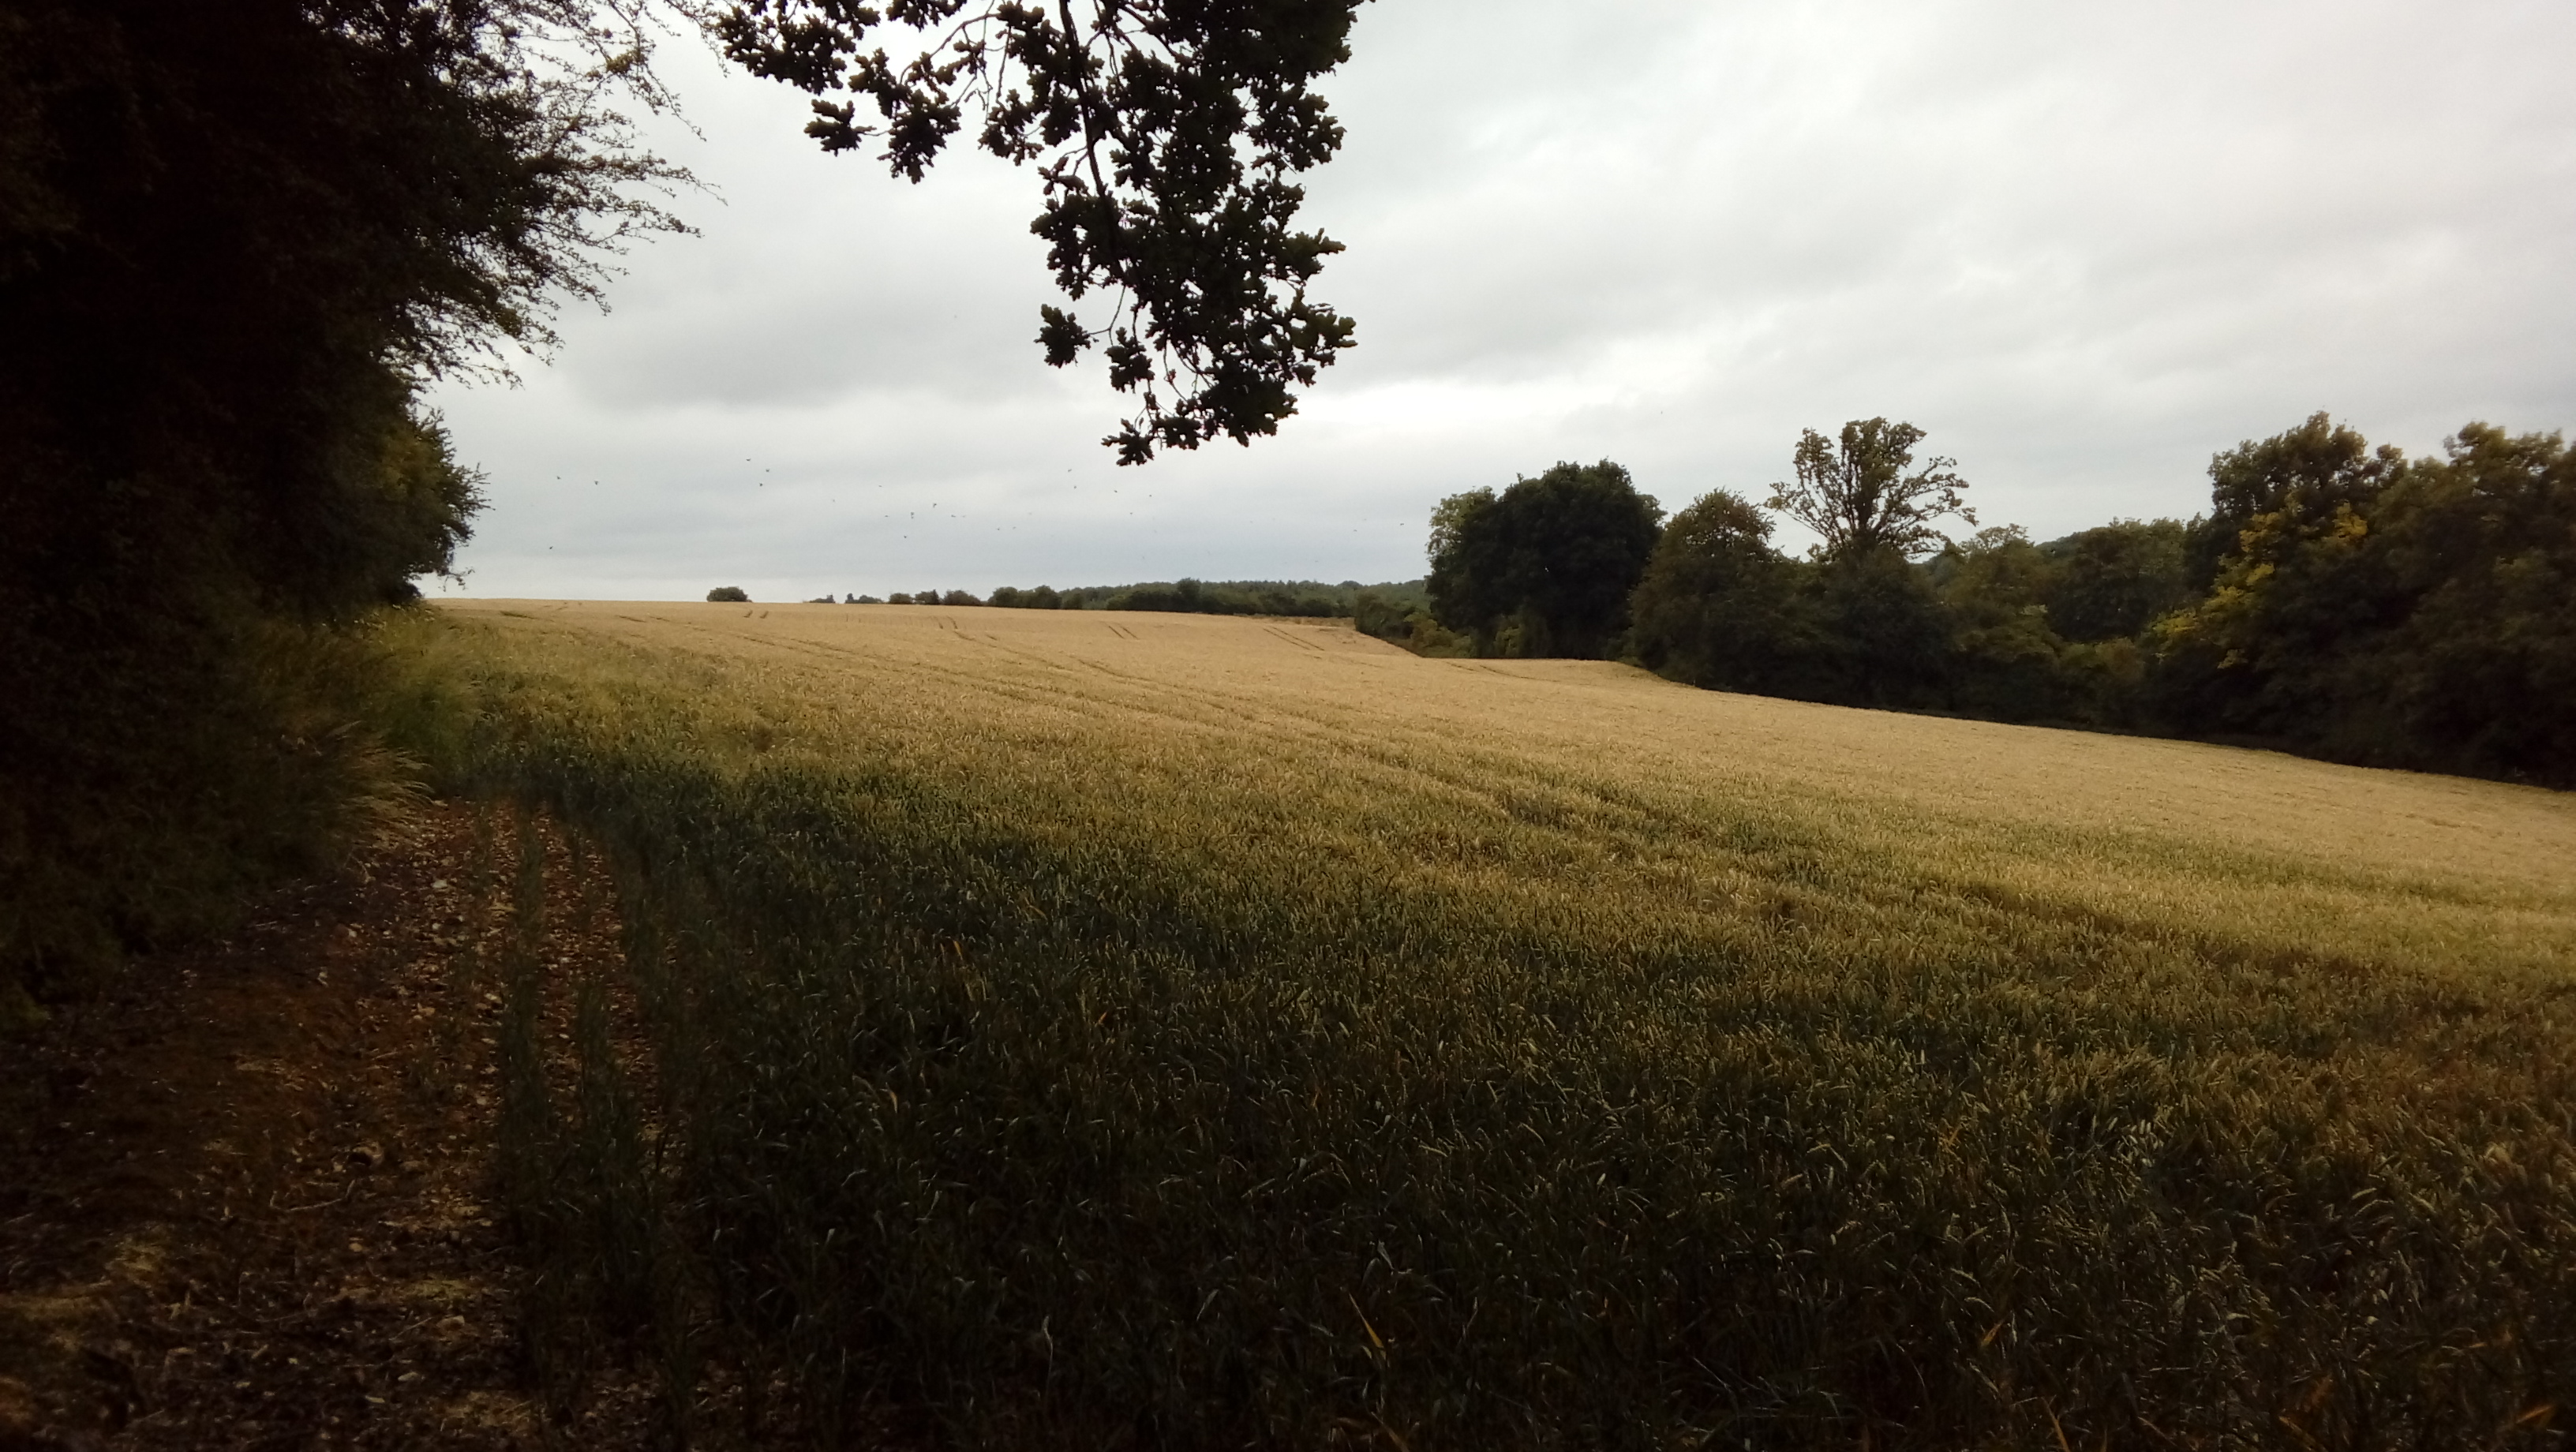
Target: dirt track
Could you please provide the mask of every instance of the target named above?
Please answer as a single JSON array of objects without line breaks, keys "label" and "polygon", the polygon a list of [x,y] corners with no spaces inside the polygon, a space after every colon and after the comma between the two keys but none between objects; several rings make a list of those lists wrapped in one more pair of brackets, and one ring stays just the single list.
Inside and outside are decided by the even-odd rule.
[{"label": "dirt track", "polygon": [[[487,1185],[494,1093],[490,1035],[498,997],[475,966],[500,930],[476,907],[472,814],[439,805],[332,881],[291,890],[261,904],[230,940],[138,961],[98,999],[63,1011],[32,1041],[0,1046],[0,1251],[0,1452],[45,1449],[630,1446],[645,1440],[638,1399],[621,1386],[594,1386],[578,1419],[548,1427],[524,1385],[512,1329],[516,1274]],[[614,951],[610,943],[553,943],[557,955]]]}]

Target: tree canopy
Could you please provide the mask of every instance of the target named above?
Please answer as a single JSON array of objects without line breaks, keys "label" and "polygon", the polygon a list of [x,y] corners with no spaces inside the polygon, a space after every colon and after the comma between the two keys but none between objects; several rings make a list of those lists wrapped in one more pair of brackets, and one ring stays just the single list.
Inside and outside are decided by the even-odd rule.
[{"label": "tree canopy", "polygon": [[613,101],[658,103],[631,14],[574,0],[8,0],[0,5],[0,455],[9,525],[0,540],[0,1019],[15,979],[43,984],[221,910],[242,882],[307,859],[373,768],[339,705],[360,665],[355,643],[322,636],[448,565],[478,501],[478,482],[417,399],[424,379],[479,365],[502,339],[543,345],[553,298],[596,296],[621,238],[675,226],[652,190],[681,178],[631,147]]},{"label": "tree canopy", "polygon": [[[1811,513],[1844,529],[1802,562],[1769,546],[1770,520],[1737,495],[1715,490],[1665,529],[1632,599],[1628,650],[1638,662],[1692,684],[1835,702],[2108,727],[2256,743],[2349,761],[2576,786],[2576,455],[2557,434],[2513,434],[2482,422],[2465,425],[2437,457],[2411,459],[2319,414],[2280,434],[2219,453],[2210,462],[2211,514],[2189,522],[2121,520],[2041,544],[2013,526],[1986,528],[1918,563],[1901,553],[1905,526],[1871,532],[1864,523],[1901,517],[1903,458],[1920,431],[1854,424],[1839,455],[1812,432],[1801,449],[1802,478],[1826,480],[1810,499],[1851,505]],[[1480,493],[1444,504],[1439,538],[1468,541],[1496,500]],[[1926,478],[1911,527],[1925,528],[1942,488]]]},{"label": "tree canopy", "polygon": [[2557,434],[2512,435],[2483,422],[2466,425],[2438,457],[2408,460],[2396,449],[2377,449],[2319,414],[2294,431],[2219,456],[2212,464],[2214,503],[2221,509],[2251,509],[2207,596],[2158,624],[2157,639],[2169,661],[2167,710],[2185,730],[2260,735],[2365,762],[2576,781],[2576,457]]},{"label": "tree canopy", "polygon": [[2193,583],[2204,589],[2214,580],[2220,561],[2237,552],[2240,532],[2261,516],[2289,511],[2313,521],[2332,517],[2337,505],[2358,505],[2379,493],[2405,464],[2403,452],[2389,445],[2373,450],[2359,433],[2318,411],[2297,427],[2261,441],[2246,441],[2213,457],[2209,469],[2213,509],[2191,543]]},{"label": "tree canopy", "polygon": [[1663,513],[1655,499],[1637,492],[1626,468],[1605,459],[1591,466],[1561,462],[1535,478],[1522,478],[1498,495],[1489,488],[1469,491],[1442,501],[1433,517],[1429,593],[1438,623],[1476,636],[1485,647],[1503,654],[1588,657],[1604,654],[1625,625],[1628,597],[1655,546]]},{"label": "tree canopy", "polygon": [[1910,474],[1914,448],[1927,435],[1915,425],[1874,418],[1845,423],[1836,441],[1806,429],[1793,455],[1794,482],[1775,483],[1767,505],[1823,536],[1823,554],[1837,558],[1863,556],[1887,548],[1911,558],[1938,548],[1946,540],[1933,522],[1949,514],[1975,524],[1975,514],[1960,499],[1966,483],[1955,474],[1956,460],[1936,456]]},{"label": "tree canopy", "polygon": [[2055,567],[2043,601],[2051,624],[2068,641],[2087,642],[2136,636],[2156,619],[2188,602],[2192,592],[2186,561],[2190,530],[2179,521],[2122,519],[2074,534],[2047,549]]},{"label": "tree canopy", "polygon": [[1787,687],[1792,662],[1809,645],[1808,616],[1796,583],[1797,566],[1770,547],[1773,522],[1742,496],[1721,489],[1708,493],[1674,516],[1662,533],[1631,599],[1632,645],[1642,664],[1694,685],[1734,691],[1773,692]]},{"label": "tree canopy", "polygon": [[[815,96],[809,133],[829,152],[851,151],[880,136],[889,168],[916,182],[970,116],[980,117],[976,143],[999,157],[1037,165],[1045,203],[1031,230],[1046,241],[1056,281],[1076,308],[1042,307],[1038,341],[1049,364],[1060,367],[1102,344],[1115,388],[1136,394],[1140,409],[1108,439],[1124,464],[1144,463],[1160,448],[1193,449],[1221,434],[1245,444],[1296,411],[1296,394],[1353,341],[1354,323],[1306,293],[1338,241],[1294,226],[1305,193],[1290,178],[1330,159],[1344,134],[1311,84],[1344,61],[1358,0],[1100,0],[970,5],[964,0],[896,0],[880,8],[847,0],[741,0],[714,23],[733,60]],[[869,45],[891,25],[908,32],[908,60]],[[1081,304],[1098,293],[1107,303],[1086,321]]]}]

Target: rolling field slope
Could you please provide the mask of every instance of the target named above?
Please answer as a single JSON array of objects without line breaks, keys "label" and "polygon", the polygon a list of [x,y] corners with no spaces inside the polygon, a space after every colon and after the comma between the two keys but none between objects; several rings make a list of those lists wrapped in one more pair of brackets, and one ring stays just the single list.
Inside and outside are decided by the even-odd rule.
[{"label": "rolling field slope", "polygon": [[539,1339],[660,1356],[675,1416],[845,1438],[892,1428],[979,1445],[1131,1439],[1140,1445],[1908,1445],[2543,1444],[2576,1372],[2576,799],[2488,783],[2359,771],[2265,754],[1697,693],[1607,663],[1424,661],[1335,625],[1101,612],[475,602],[394,627],[411,686],[387,718],[453,790],[538,804],[580,828],[618,870],[631,967],[624,982],[552,982],[533,935],[508,973],[518,1002],[582,996],[582,1043],[525,1046],[504,1148],[541,1276]]}]

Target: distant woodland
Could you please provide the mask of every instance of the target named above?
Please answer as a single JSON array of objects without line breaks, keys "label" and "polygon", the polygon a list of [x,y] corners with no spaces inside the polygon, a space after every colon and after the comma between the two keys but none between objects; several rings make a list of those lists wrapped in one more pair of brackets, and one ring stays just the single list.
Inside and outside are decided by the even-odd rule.
[{"label": "distant woodland", "polygon": [[[1453,495],[1434,514],[1428,579],[1391,585],[1184,581],[1109,587],[896,594],[892,602],[1353,617],[1358,629],[1429,656],[1618,658],[1699,687],[1819,702],[2237,742],[2362,763],[2566,785],[2576,781],[2576,465],[2561,437],[2467,424],[2438,456],[2409,458],[2319,414],[2278,435],[2221,452],[2210,462],[2211,509],[2190,519],[2121,519],[2044,542],[2009,524],[1949,537],[1935,527],[1948,517],[1975,524],[1951,459],[1914,460],[1922,431],[1882,420],[1854,421],[1834,440],[1809,432],[1794,455],[1798,474],[1761,503],[1720,488],[1668,518],[1617,463],[1562,464],[1505,488]],[[1823,539],[1804,557],[1773,544],[1776,516],[1796,519]]]},{"label": "distant woodland", "polygon": [[[1973,524],[1950,460],[1912,461],[1920,431],[1874,419],[1801,441],[1796,481],[1776,485],[1765,509],[1725,489],[1707,493],[1667,521],[1616,464],[1562,465],[1502,491],[1454,497],[1435,520],[1428,609],[1362,624],[1420,650],[1479,655],[1613,655],[1701,687],[1844,704],[2175,735],[2280,747],[2342,761],[2568,785],[2576,780],[2576,465],[2561,437],[2466,424],[2438,456],[2409,458],[2319,414],[2291,429],[2220,453],[2210,462],[2211,509],[2189,520],[2120,520],[2044,542],[2008,525],[1947,539],[1932,526],[1946,515]],[[1804,558],[1773,546],[1774,514],[1798,519],[1824,540]]]},{"label": "distant woodland", "polygon": [[[900,604],[1037,609],[1104,610],[1346,619],[1390,601],[1426,609],[1429,597],[1423,580],[1367,585],[1350,579],[1333,585],[1312,581],[1203,581],[1185,577],[1176,581],[1078,587],[1001,587],[982,597],[961,589],[896,592],[887,597],[850,594],[837,602],[829,595],[805,603]],[[710,602],[748,598],[736,587],[722,587],[709,593]]]}]

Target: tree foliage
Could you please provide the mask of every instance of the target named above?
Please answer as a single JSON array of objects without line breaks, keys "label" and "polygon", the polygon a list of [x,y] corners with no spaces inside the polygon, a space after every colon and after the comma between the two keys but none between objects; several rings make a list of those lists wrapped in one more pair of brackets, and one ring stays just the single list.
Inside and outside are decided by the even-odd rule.
[{"label": "tree foliage", "polygon": [[1768,505],[1823,537],[1822,553],[1829,557],[1864,557],[1886,549],[1910,558],[1939,547],[1946,540],[1933,522],[1951,514],[1973,524],[1976,517],[1959,496],[1968,485],[1955,474],[1956,460],[1937,456],[1912,473],[1913,451],[1926,433],[1915,425],[1877,418],[1847,422],[1836,441],[1806,429],[1793,455],[1794,482],[1775,483]]},{"label": "tree foliage", "polygon": [[1442,500],[1432,519],[1429,596],[1439,624],[1476,637],[1481,654],[1593,657],[1605,654],[1625,626],[1628,599],[1657,543],[1662,510],[1654,499],[1637,491],[1626,469],[1606,459],[1590,466],[1561,462],[1536,478],[1522,478],[1498,495],[1484,488]]},{"label": "tree foliage", "polygon": [[[2252,508],[2207,597],[2159,626],[2171,711],[2186,730],[2266,736],[2350,760],[2576,783],[2576,461],[2558,435],[2516,435],[2474,422],[2446,443],[2443,457],[2409,460],[2316,416],[2300,428],[2213,461],[2214,502],[2222,513]],[[2291,467],[2250,469],[2286,459]],[[2267,487],[2244,489],[2249,474]]]},{"label": "tree foliage", "polygon": [[2006,720],[2065,719],[2071,715],[2063,668],[2065,642],[2054,626],[2050,602],[2064,578],[2063,567],[2016,525],[1983,528],[1969,540],[1952,545],[1934,564],[1950,639],[1944,703],[1953,709]]},{"label": "tree foliage", "polygon": [[2194,594],[2187,562],[2192,528],[2176,520],[2123,520],[2076,533],[2042,548],[2053,563],[2041,599],[2053,629],[2067,641],[2090,642],[2138,636],[2156,619],[2186,604]]},{"label": "tree foliage", "polygon": [[[1161,448],[1193,449],[1223,433],[1239,443],[1274,432],[1321,369],[1352,342],[1353,323],[1306,293],[1337,241],[1294,227],[1304,190],[1290,179],[1331,158],[1344,134],[1311,84],[1348,58],[1347,38],[1359,0],[1098,0],[970,5],[966,0],[894,0],[881,8],[848,0],[742,0],[715,21],[727,54],[747,68],[815,96],[810,132],[828,152],[852,151],[877,136],[893,172],[917,181],[973,113],[982,149],[1039,168],[1045,203],[1031,230],[1046,241],[1057,284],[1075,304],[1105,293],[1107,307],[1086,322],[1078,309],[1042,307],[1039,340],[1048,364],[1062,367],[1102,344],[1115,388],[1136,394],[1141,408],[1108,439],[1123,463],[1143,463]],[[869,43],[891,25],[908,34],[903,60]]]},{"label": "tree foliage", "polygon": [[1814,598],[1817,643],[1803,695],[1840,704],[1895,709],[1940,706],[1953,645],[1951,621],[1929,573],[1889,545],[1864,552],[1853,550],[1817,561],[1808,579]]},{"label": "tree foliage", "polygon": [[2377,496],[2406,466],[2403,452],[2391,445],[2373,449],[2362,435],[2320,411],[2296,427],[2260,442],[2249,441],[2213,457],[2209,470],[2212,489],[2212,520],[2242,529],[2260,516],[2288,511],[2314,518],[2330,517],[2339,506],[2363,506]]},{"label": "tree foliage", "polygon": [[1783,557],[1768,543],[1773,524],[1744,498],[1723,489],[1702,497],[1666,527],[1632,599],[1631,653],[1642,663],[1678,680],[1709,687],[1860,706],[1915,707],[1941,704],[1952,652],[1952,622],[1931,574],[1889,546],[1823,552],[1808,562]]},{"label": "tree foliage", "polygon": [[1797,564],[1779,555],[1769,544],[1773,523],[1748,501],[1729,491],[1716,489],[1676,514],[1664,529],[1631,600],[1631,647],[1640,662],[1673,678],[1706,688],[1757,693],[1794,693],[1798,663],[1813,647],[1813,612],[1806,607]]},{"label": "tree foliage", "polygon": [[1170,583],[1152,582],[1132,585],[1109,597],[1103,604],[1107,610],[1323,618],[1351,613],[1352,606],[1324,587],[1268,582],[1207,582],[1186,578]]},{"label": "tree foliage", "polygon": [[2209,468],[2213,510],[2193,536],[2192,582],[2203,591],[2215,580],[2221,561],[2238,552],[2240,532],[2260,517],[2290,511],[2313,520],[2330,517],[2338,504],[2359,505],[2378,494],[2405,465],[2404,453],[2390,445],[2373,450],[2360,434],[2318,411],[2298,426],[2263,441],[2248,441],[2213,457]]},{"label": "tree foliage", "polygon": [[495,339],[545,343],[550,298],[595,296],[620,238],[672,225],[649,190],[678,176],[629,148],[612,97],[657,101],[631,14],[570,0],[8,0],[0,6],[0,458],[10,527],[0,538],[0,975],[42,984],[217,911],[241,882],[308,854],[367,755],[334,706],[359,663],[334,630],[448,565],[476,503],[477,482],[415,399],[425,377],[483,364]]},{"label": "tree foliage", "polygon": [[[1631,646],[1640,663],[1693,684],[1835,702],[2240,740],[2358,762],[2576,785],[2576,458],[2557,434],[2515,434],[2478,422],[2464,427],[2438,458],[2411,459],[2319,414],[2273,438],[2243,443],[2211,460],[2212,514],[2197,521],[2123,520],[2040,544],[2015,527],[1987,528],[1919,563],[1858,522],[1895,517],[1885,502],[1844,511],[1845,531],[1801,563],[1769,546],[1770,522],[1739,497],[1718,490],[1682,512],[1664,532],[1632,600]],[[1497,501],[1481,493],[1449,500],[1440,517],[1441,539],[1470,540]],[[1913,438],[1854,427],[1861,457],[1878,450],[1880,479],[1900,475]],[[1801,453],[1812,463],[1824,443],[1811,433]]]}]

